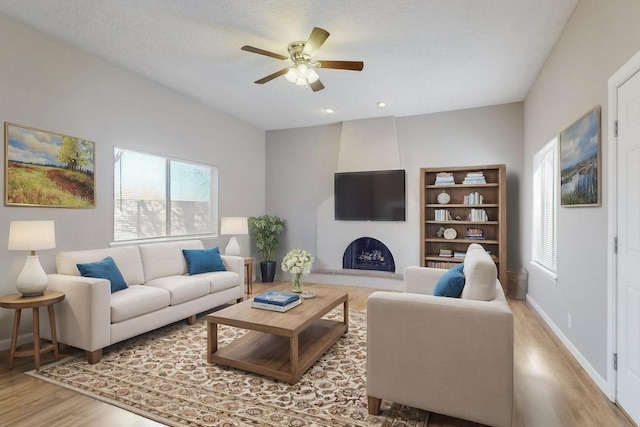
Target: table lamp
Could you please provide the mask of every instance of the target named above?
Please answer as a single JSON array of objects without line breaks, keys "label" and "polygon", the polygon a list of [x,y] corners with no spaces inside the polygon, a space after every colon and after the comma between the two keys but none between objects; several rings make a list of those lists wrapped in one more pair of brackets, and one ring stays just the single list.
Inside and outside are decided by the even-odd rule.
[{"label": "table lamp", "polygon": [[[248,234],[248,224],[247,217],[221,217],[221,235],[244,235]],[[225,250],[225,255],[240,256],[240,248],[235,236],[232,236]]]},{"label": "table lamp", "polygon": [[35,252],[37,250],[50,249],[55,248],[55,229],[53,220],[47,220],[43,221],[11,221],[10,226],[8,244],[8,250],[24,250],[31,251],[31,255],[27,257],[24,267],[16,279],[16,290],[24,296],[35,296],[42,295],[48,284],[48,277],[40,264],[39,259]]}]

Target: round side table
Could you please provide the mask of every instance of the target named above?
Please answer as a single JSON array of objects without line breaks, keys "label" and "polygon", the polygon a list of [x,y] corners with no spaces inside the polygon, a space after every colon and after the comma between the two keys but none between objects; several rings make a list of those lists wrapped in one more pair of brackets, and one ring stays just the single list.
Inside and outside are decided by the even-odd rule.
[{"label": "round side table", "polygon": [[[59,357],[55,323],[54,309],[53,305],[65,299],[65,293],[58,291],[45,291],[42,296],[26,297],[20,294],[12,294],[0,298],[0,307],[15,310],[10,354],[9,361],[9,370],[13,369],[15,357],[19,357],[34,356],[36,370],[39,370],[40,364],[40,356],[48,352],[53,351],[55,358]],[[33,333],[34,337],[33,350],[17,351],[17,342],[21,313],[21,309],[33,308]],[[39,307],[48,307],[48,312],[51,329],[51,335],[52,341],[50,345],[40,346],[40,334]]]}]

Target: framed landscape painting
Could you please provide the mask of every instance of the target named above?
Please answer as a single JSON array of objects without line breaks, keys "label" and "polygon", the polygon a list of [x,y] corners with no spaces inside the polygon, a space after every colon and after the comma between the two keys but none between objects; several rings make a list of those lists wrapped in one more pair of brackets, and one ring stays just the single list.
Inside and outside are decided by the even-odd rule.
[{"label": "framed landscape painting", "polygon": [[601,167],[600,153],[601,149],[600,106],[597,106],[560,133],[561,197],[561,205],[569,207],[590,206],[600,206],[601,194],[601,175],[600,171]]},{"label": "framed landscape painting", "polygon": [[82,139],[5,122],[5,206],[61,207],[66,208],[91,208],[95,206],[94,192],[95,188],[94,177],[94,142]]}]

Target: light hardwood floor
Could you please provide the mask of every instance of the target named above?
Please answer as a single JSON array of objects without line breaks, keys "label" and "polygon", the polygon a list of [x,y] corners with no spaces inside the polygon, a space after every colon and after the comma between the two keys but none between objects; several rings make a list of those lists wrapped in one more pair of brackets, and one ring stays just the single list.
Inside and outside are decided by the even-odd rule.
[{"label": "light hardwood floor", "polygon": [[[608,400],[527,302],[509,300],[514,314],[515,332],[514,426],[541,426],[633,426],[620,409]],[[98,401],[61,387],[24,375],[25,372],[34,368],[33,360],[29,358],[16,359],[16,366],[12,371],[8,371],[8,352],[0,352],[0,426],[63,426],[67,427],[102,426],[155,426],[159,424],[110,405]],[[358,287],[344,287],[349,294],[350,309],[365,310],[367,298],[374,290]],[[429,427],[477,426],[477,424],[436,414],[430,414]],[[254,295],[270,288],[272,284],[254,283]],[[53,355],[43,357],[43,365],[53,360]],[[67,348],[62,350],[62,356],[75,350]]]}]

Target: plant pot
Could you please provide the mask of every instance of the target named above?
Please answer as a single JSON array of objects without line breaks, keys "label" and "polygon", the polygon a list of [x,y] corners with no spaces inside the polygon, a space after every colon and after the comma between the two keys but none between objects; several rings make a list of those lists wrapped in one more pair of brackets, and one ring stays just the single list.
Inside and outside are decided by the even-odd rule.
[{"label": "plant pot", "polygon": [[272,282],[274,281],[276,270],[276,261],[260,261],[261,278],[263,283]]}]

